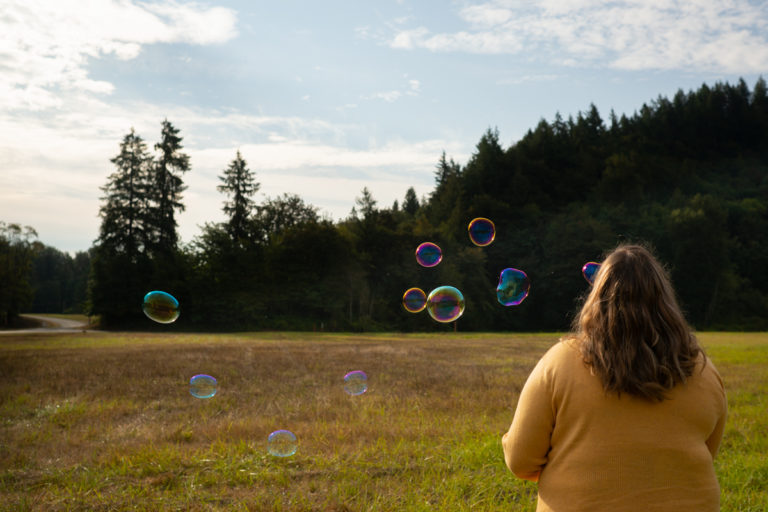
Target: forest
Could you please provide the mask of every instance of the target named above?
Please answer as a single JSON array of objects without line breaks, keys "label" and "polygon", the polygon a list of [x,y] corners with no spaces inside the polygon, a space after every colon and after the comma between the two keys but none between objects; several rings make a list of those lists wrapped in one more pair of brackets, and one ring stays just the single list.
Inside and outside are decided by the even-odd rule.
[{"label": "forest", "polygon": [[[462,166],[446,154],[436,155],[435,184],[429,196],[418,198],[412,187],[393,205],[379,205],[372,190],[362,189],[348,218],[335,222],[320,216],[317,208],[291,193],[254,203],[259,178],[238,152],[221,174],[219,188],[226,222],[206,224],[192,242],[181,244],[177,236],[175,216],[183,210],[184,175],[191,167],[179,129],[166,119],[153,154],[134,130],[124,137],[102,190],[101,229],[91,249],[74,257],[38,242],[33,228],[0,223],[0,324],[9,324],[21,312],[79,312],[99,316],[103,328],[154,328],[141,311],[142,296],[151,290],[163,290],[178,298],[182,311],[174,330],[493,331],[567,330],[588,286],[580,268],[622,242],[641,242],[651,246],[668,269],[690,324],[698,330],[768,330],[768,91],[761,77],[752,89],[741,79],[736,84],[720,83],[650,101],[630,116],[611,113],[604,120],[594,105],[566,119],[558,113],[551,122],[543,119],[517,142],[504,148],[497,130],[489,129],[481,136],[470,159]],[[411,314],[401,306],[404,291],[415,286],[428,292],[439,285],[451,285],[463,291],[467,309],[455,324],[439,324],[423,313]],[[508,266],[526,271],[531,281],[530,295],[518,306],[502,306],[495,297],[499,273]],[[486,248],[473,245],[467,236],[467,224],[475,217],[487,217],[496,224],[496,240]],[[441,246],[444,260],[432,269],[416,264],[414,249],[425,240]]]}]

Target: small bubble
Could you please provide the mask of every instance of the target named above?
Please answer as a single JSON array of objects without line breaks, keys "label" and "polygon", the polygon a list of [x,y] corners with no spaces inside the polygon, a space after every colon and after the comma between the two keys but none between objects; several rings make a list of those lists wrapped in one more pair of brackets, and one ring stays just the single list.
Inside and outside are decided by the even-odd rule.
[{"label": "small bubble", "polygon": [[172,323],[178,318],[180,313],[178,300],[168,293],[161,291],[151,291],[145,295],[142,305],[142,309],[147,317],[156,322],[165,324]]},{"label": "small bubble", "polygon": [[404,307],[408,312],[415,313],[421,312],[425,309],[427,300],[426,294],[422,289],[414,287],[409,289],[404,293],[402,301]]},{"label": "small bubble", "polygon": [[217,380],[212,376],[204,374],[200,374],[193,376],[190,380],[190,392],[195,398],[205,399],[213,397],[217,391]]},{"label": "small bubble", "polygon": [[590,285],[594,283],[595,277],[601,266],[601,263],[592,262],[588,262],[583,265],[582,269],[582,273],[584,277]]},{"label": "small bubble", "polygon": [[365,372],[357,370],[359,371],[351,371],[344,376],[344,390],[349,394],[354,396],[363,394],[368,390],[367,381],[368,378]]},{"label": "small bubble", "polygon": [[416,257],[417,261],[421,266],[428,267],[433,267],[439,264],[442,259],[442,252],[439,246],[431,242],[424,242],[417,247],[416,252]]},{"label": "small bubble", "polygon": [[497,288],[497,297],[499,302],[505,306],[515,306],[520,304],[528,295],[530,287],[530,282],[526,273],[520,270],[512,268],[506,268],[500,273],[499,282]]},{"label": "small bubble", "polygon": [[287,430],[278,430],[271,433],[268,437],[267,443],[269,453],[274,456],[283,457],[288,457],[294,455],[297,450],[297,439],[294,433]]},{"label": "small bubble", "polygon": [[472,243],[480,247],[484,247],[489,245],[495,240],[495,226],[493,222],[486,218],[480,217],[474,219],[469,223],[468,228],[469,237]]},{"label": "small bubble", "polygon": [[465,308],[465,302],[463,294],[457,288],[450,286],[441,286],[431,291],[427,299],[427,310],[430,316],[435,320],[439,322],[446,323],[457,320],[463,313]]}]

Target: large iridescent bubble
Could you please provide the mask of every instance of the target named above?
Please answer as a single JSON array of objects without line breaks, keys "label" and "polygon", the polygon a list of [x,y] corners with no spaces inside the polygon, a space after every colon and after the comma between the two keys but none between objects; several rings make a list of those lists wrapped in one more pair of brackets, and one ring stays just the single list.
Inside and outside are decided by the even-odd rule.
[{"label": "large iridescent bubble", "polygon": [[486,218],[479,217],[474,219],[469,223],[468,228],[469,237],[473,244],[482,247],[488,246],[494,241],[496,232],[494,223],[490,220]]},{"label": "large iridescent bubble", "polygon": [[505,306],[512,306],[519,305],[528,295],[530,287],[530,282],[526,273],[520,270],[512,268],[506,268],[500,273],[499,282],[497,288],[497,297],[499,302]]},{"label": "large iridescent bubble", "polygon": [[288,457],[293,455],[297,450],[298,445],[296,435],[287,430],[278,430],[273,432],[268,436],[267,445],[269,453],[274,456],[283,457]]},{"label": "large iridescent bubble", "polygon": [[178,318],[180,313],[178,300],[168,293],[161,291],[151,291],[145,295],[142,305],[142,309],[147,317],[156,322],[166,324],[174,322]]},{"label": "large iridescent bubble", "polygon": [[190,392],[195,398],[205,399],[213,397],[217,391],[217,380],[212,376],[204,374],[200,374],[193,376],[190,380]]},{"label": "large iridescent bubble", "polygon": [[465,308],[465,300],[463,295],[457,288],[450,286],[441,286],[431,291],[427,298],[427,305],[426,309],[431,317],[438,322],[447,323],[457,320],[463,313]]},{"label": "large iridescent bubble", "polygon": [[366,392],[368,388],[367,382],[368,378],[365,372],[357,370],[347,373],[344,377],[344,391],[353,396],[360,395]]},{"label": "large iridescent bubble", "polygon": [[582,269],[582,273],[584,277],[588,283],[593,284],[596,275],[600,268],[601,264],[594,262],[588,262],[583,265]]},{"label": "large iridescent bubble", "polygon": [[407,290],[404,294],[402,300],[404,308],[409,312],[416,313],[423,311],[425,309],[427,300],[426,294],[422,289],[414,287]]},{"label": "large iridescent bubble", "polygon": [[424,242],[418,246],[415,253],[417,262],[422,266],[427,267],[433,267],[439,264],[442,259],[442,252],[439,246],[431,242]]}]

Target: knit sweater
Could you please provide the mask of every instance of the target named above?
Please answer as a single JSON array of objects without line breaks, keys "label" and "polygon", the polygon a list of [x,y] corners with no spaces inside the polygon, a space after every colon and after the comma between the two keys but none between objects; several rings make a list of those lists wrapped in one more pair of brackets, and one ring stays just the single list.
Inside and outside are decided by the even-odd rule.
[{"label": "knit sweater", "polygon": [[654,402],[630,395],[605,392],[600,381],[583,362],[575,341],[561,341],[554,345],[537,364],[524,386],[509,431],[501,438],[507,467],[519,477],[538,482],[538,512],[587,511],[591,512],[652,511],[718,511],[720,492],[713,465],[713,460],[723,435],[727,406],[723,382],[710,360],[701,357],[695,371],[685,382],[674,387],[663,402]]}]

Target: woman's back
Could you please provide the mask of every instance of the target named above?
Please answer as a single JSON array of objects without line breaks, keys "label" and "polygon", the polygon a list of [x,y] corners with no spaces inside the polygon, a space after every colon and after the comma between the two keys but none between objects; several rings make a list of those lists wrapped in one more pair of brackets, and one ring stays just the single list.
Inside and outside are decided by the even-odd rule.
[{"label": "woman's back", "polygon": [[623,244],[612,251],[604,260],[574,324],[573,334],[553,347],[537,365],[524,386],[510,430],[503,438],[505,460],[516,476],[539,482],[539,510],[561,511],[682,510],[719,510],[719,488],[712,463],[723,434],[727,406],[723,384],[716,370],[704,354],[686,322],[675,296],[667,271],[644,246]]},{"label": "woman's back", "polygon": [[712,462],[721,437],[725,419],[726,403],[722,382],[713,365],[703,358],[693,375],[670,391],[667,400],[655,402],[625,394],[606,393],[600,381],[583,362],[577,341],[558,342],[542,359],[532,373],[521,395],[513,423],[503,442],[507,464],[520,477],[530,476],[543,467],[539,477],[539,510],[569,511],[630,510],[719,510],[719,489]]}]

